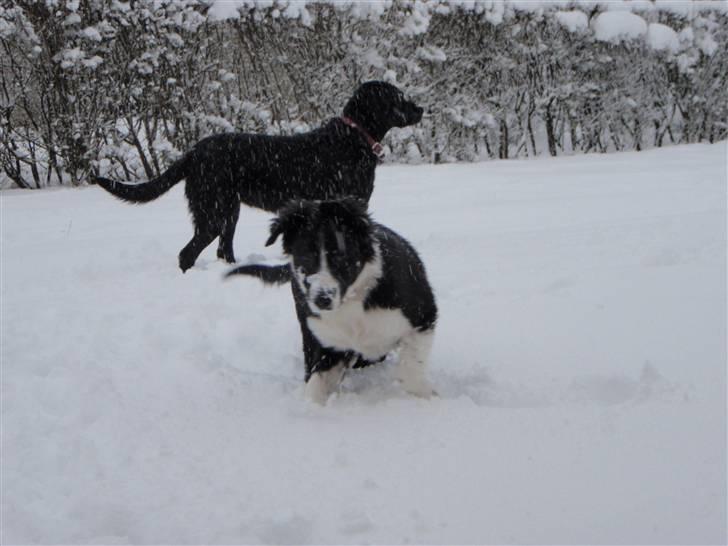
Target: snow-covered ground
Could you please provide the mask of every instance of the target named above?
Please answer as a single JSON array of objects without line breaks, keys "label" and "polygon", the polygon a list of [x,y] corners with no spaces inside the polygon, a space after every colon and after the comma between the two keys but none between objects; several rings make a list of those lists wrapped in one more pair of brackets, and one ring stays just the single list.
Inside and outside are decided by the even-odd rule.
[{"label": "snow-covered ground", "polygon": [[[400,232],[420,250],[435,289],[441,313],[430,371],[440,397],[422,401],[399,392],[386,365],[353,373],[325,408],[303,401],[300,340],[289,288],[265,288],[252,279],[221,280],[227,266],[215,260],[212,245],[185,276],[177,268],[177,253],[192,234],[181,184],[153,204],[130,207],[96,188],[2,193],[2,543],[560,543],[717,543],[726,540],[726,147],[721,143],[633,153],[437,166],[386,166],[379,169],[371,208],[375,218]],[[280,250],[263,248],[270,215],[244,208],[236,236],[236,254],[277,256]]]}]

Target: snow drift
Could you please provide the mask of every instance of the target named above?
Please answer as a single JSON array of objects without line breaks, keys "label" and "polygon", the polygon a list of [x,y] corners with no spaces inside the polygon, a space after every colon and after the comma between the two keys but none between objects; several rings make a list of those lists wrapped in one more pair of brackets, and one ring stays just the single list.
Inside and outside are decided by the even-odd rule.
[{"label": "snow drift", "polygon": [[[288,288],[264,288],[253,280],[221,281],[227,266],[214,260],[214,244],[185,276],[178,272],[175,252],[190,234],[181,184],[157,202],[138,207],[124,206],[97,189],[2,193],[2,543],[209,543],[658,543],[704,544],[725,541],[726,504],[725,381],[726,353],[726,147],[724,143],[631,153],[461,165],[380,167],[371,208],[374,217],[407,237],[423,256],[441,311],[430,373],[441,398],[427,401],[405,396],[392,382],[387,365],[352,373],[328,407],[313,407],[302,400],[300,337]],[[261,253],[274,260],[281,251],[263,248],[270,215],[244,208],[237,230],[236,254]]]}]

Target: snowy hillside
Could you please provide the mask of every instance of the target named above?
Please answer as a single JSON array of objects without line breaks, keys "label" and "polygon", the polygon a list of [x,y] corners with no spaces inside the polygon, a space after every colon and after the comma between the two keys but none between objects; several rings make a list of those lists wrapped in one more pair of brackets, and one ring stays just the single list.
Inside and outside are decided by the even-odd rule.
[{"label": "snowy hillside", "polygon": [[[303,401],[300,338],[288,288],[265,288],[252,279],[221,280],[227,266],[215,260],[212,245],[185,276],[178,271],[176,254],[192,233],[181,184],[152,204],[136,207],[120,203],[98,189],[2,192],[2,543],[340,543],[717,543],[726,540],[726,146],[724,142],[633,153],[453,165],[380,167],[371,208],[374,217],[406,236],[423,255],[441,312],[430,375],[441,397],[427,401],[406,396],[391,382],[387,365],[352,373],[328,407],[315,407]],[[236,254],[276,257],[281,250],[264,248],[269,214],[244,208],[236,235]]]}]

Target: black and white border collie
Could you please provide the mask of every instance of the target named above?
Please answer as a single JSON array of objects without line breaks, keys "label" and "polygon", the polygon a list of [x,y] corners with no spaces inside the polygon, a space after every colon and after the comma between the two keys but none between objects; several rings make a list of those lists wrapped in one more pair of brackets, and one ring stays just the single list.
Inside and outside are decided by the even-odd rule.
[{"label": "black and white border collie", "polygon": [[348,198],[334,201],[297,201],[286,206],[272,222],[267,247],[281,235],[284,253],[290,259],[288,264],[273,266],[256,264],[237,267],[226,276],[241,274],[255,276],[268,283],[291,282],[296,310],[302,333],[305,364],[306,395],[310,400],[323,404],[338,386],[349,367],[360,367],[382,361],[393,350],[400,349],[396,375],[406,392],[427,398],[434,393],[426,377],[426,367],[433,340],[437,309],[433,293],[426,276],[424,265],[411,245],[395,232],[371,220],[362,201]]}]

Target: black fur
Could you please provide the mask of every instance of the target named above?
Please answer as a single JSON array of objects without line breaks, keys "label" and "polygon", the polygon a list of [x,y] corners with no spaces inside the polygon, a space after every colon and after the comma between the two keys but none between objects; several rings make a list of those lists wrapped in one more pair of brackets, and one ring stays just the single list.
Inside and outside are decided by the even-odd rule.
[{"label": "black fur", "polygon": [[227,278],[237,275],[246,275],[256,277],[268,284],[284,284],[292,280],[290,267],[288,264],[273,266],[269,266],[258,264],[250,264],[238,267],[228,272],[225,276]]},{"label": "black fur", "polygon": [[375,288],[370,292],[364,304],[364,309],[379,308],[400,308],[405,317],[419,330],[423,331],[433,327],[437,317],[437,310],[433,294],[428,283],[423,263],[410,243],[390,229],[382,225],[375,224],[374,237],[379,241],[383,267],[383,274]]},{"label": "black fur", "polygon": [[[271,224],[270,236],[265,245],[271,245],[281,234],[284,252],[291,260],[289,265],[266,266],[260,265],[239,267],[230,271],[227,276],[241,274],[254,276],[268,283],[282,283],[287,268],[302,334],[307,382],[313,373],[330,369],[342,360],[349,362],[356,358],[353,367],[359,367],[383,360],[387,353],[366,359],[354,351],[341,352],[322,345],[307,325],[307,318],[318,315],[309,305],[310,295],[304,294],[305,284],[295,279],[296,273],[310,275],[318,272],[322,242],[325,249],[330,271],[340,284],[342,296],[367,264],[375,259],[375,243],[379,246],[382,268],[382,274],[368,292],[363,302],[364,309],[399,309],[416,330],[425,331],[434,328],[437,317],[437,309],[433,293],[427,279],[425,268],[415,250],[407,241],[387,227],[371,222],[363,202],[351,198],[328,202],[296,202],[287,206]],[[336,231],[344,235],[344,251],[336,238]]]},{"label": "black fur", "polygon": [[[183,272],[192,266],[201,252],[218,236],[219,240],[217,256],[234,263],[233,240],[241,203],[274,212],[292,199],[330,199],[346,196],[354,196],[368,202],[373,188],[377,158],[361,131],[346,124],[339,118],[334,118],[320,128],[304,134],[289,136],[279,136],[233,133],[214,135],[203,139],[159,177],[141,184],[125,184],[102,178],[94,179],[100,186],[122,200],[134,203],[143,203],[156,199],[182,179],[186,179],[185,191],[194,223],[194,236],[179,254],[179,265]],[[408,126],[420,121],[423,110],[405,98],[395,86],[382,82],[366,82],[359,87],[344,108],[344,115],[352,119],[376,141],[380,141],[391,128]]]}]

